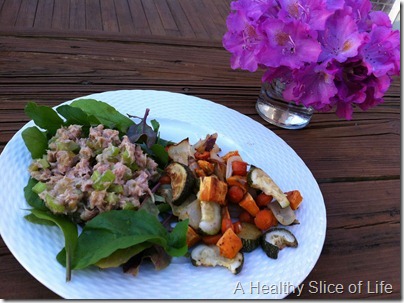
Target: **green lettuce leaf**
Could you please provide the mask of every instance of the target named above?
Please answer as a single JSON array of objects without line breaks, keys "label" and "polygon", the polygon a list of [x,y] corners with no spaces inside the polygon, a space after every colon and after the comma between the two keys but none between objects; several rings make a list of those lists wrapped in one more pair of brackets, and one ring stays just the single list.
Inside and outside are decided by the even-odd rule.
[{"label": "green lettuce leaf", "polygon": [[48,147],[48,140],[46,136],[46,133],[41,131],[35,126],[31,127],[29,127],[23,130],[22,135],[23,140],[33,159],[41,158],[46,152],[46,150]]},{"label": "green lettuce leaf", "polygon": [[[187,252],[188,248],[186,244],[186,236],[188,224],[187,220],[178,223],[171,233],[168,232],[155,216],[150,214],[143,210],[136,211],[130,210],[112,210],[112,211],[101,213],[87,223],[79,237],[72,263],[72,269],[82,269],[94,264],[103,259],[109,256],[119,249],[125,249],[143,243],[151,243],[161,246],[170,256],[182,256]],[[65,254],[63,249],[57,256],[58,261],[63,265],[66,265]]]},{"label": "green lettuce leaf", "polygon": [[92,99],[78,99],[80,100],[73,101],[70,105],[73,107],[79,108],[83,111],[89,115],[97,118],[101,124],[109,128],[117,128],[120,132],[125,133],[130,126],[135,123],[128,117],[124,115],[119,112],[113,107],[105,102],[99,101]]},{"label": "green lettuce leaf", "polygon": [[57,129],[61,127],[65,123],[62,119],[51,107],[45,106],[40,106],[33,102],[28,102],[24,109],[27,116],[31,118],[37,126],[48,131],[48,136],[53,136],[56,132]]},{"label": "green lettuce leaf", "polygon": [[71,277],[71,261],[73,260],[75,248],[77,244],[78,233],[77,226],[65,216],[58,216],[53,214],[48,211],[44,211],[36,209],[32,209],[31,214],[42,220],[47,220],[55,224],[60,228],[63,233],[65,241],[64,255],[66,271],[66,281],[70,281]]}]

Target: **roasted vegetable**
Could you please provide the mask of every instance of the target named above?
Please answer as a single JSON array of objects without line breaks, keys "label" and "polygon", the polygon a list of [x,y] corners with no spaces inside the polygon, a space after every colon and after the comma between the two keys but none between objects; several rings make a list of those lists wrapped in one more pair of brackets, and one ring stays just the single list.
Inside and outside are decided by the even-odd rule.
[{"label": "roasted vegetable", "polygon": [[260,210],[255,201],[251,195],[251,194],[247,192],[243,198],[239,203],[239,205],[254,217],[255,217]]},{"label": "roasted vegetable", "polygon": [[284,193],[280,188],[273,180],[270,176],[261,169],[256,167],[251,167],[248,173],[247,178],[248,183],[252,188],[259,189],[267,195],[272,195],[279,203],[282,208],[289,206],[289,201]]},{"label": "roasted vegetable", "polygon": [[235,233],[232,228],[228,228],[223,234],[221,238],[218,241],[216,245],[219,247],[220,251],[220,255],[221,255],[227,258],[234,258],[241,249],[243,246],[241,239]]},{"label": "roasted vegetable", "polygon": [[194,199],[190,204],[186,201],[179,207],[175,210],[175,214],[174,213],[174,207],[173,210],[173,214],[177,215],[179,220],[182,220],[189,219],[189,225],[196,230],[198,230],[201,219],[202,214],[201,213],[201,207],[200,202],[198,199]]},{"label": "roasted vegetable", "polygon": [[213,176],[207,176],[209,177],[204,177],[201,181],[200,185],[199,198],[202,201],[219,203],[221,205],[226,205],[227,185],[225,182],[219,180],[217,177]]},{"label": "roasted vegetable", "polygon": [[298,209],[303,200],[303,198],[299,190],[293,190],[286,193],[287,199],[289,200],[292,210],[294,210]]},{"label": "roasted vegetable", "polygon": [[208,235],[214,235],[220,232],[221,228],[221,207],[218,203],[212,202],[200,201],[201,211],[201,221],[199,225],[199,229],[203,234]]},{"label": "roasted vegetable", "polygon": [[221,256],[219,248],[215,245],[210,245],[200,244],[192,250],[191,257],[191,261],[194,266],[206,266],[210,267],[221,266],[228,268],[233,274],[238,274],[242,269],[244,261],[244,255],[240,252],[233,258],[228,258]]},{"label": "roasted vegetable", "polygon": [[278,201],[271,202],[268,206],[271,210],[276,218],[280,224],[287,226],[292,224],[296,222],[296,217],[294,211],[290,208],[292,207],[288,206],[284,208],[281,207]]},{"label": "roasted vegetable", "polygon": [[195,179],[193,175],[188,166],[185,165],[178,162],[173,162],[167,166],[165,170],[171,181],[172,195],[172,203],[175,205],[179,205],[186,200],[187,197],[192,193],[195,182]]},{"label": "roasted vegetable", "polygon": [[262,232],[253,224],[245,222],[241,222],[241,226],[240,231],[238,234],[242,241],[243,246],[242,248],[242,252],[250,252],[257,248],[260,244],[261,240]]},{"label": "roasted vegetable", "polygon": [[286,247],[297,247],[298,245],[297,239],[295,237],[290,231],[284,228],[272,228],[267,232],[263,235],[261,244],[263,249],[267,255],[269,257],[273,259],[277,259],[279,251]]},{"label": "roasted vegetable", "polygon": [[187,165],[189,164],[188,158],[193,156],[192,148],[189,142],[189,138],[187,138],[176,144],[172,144],[167,147],[167,152],[169,157],[172,161]]}]

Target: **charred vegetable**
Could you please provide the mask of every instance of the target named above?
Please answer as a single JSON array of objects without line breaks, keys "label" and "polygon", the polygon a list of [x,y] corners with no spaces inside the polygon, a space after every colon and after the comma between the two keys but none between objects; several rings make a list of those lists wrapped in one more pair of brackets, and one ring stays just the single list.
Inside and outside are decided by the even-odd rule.
[{"label": "charred vegetable", "polygon": [[260,244],[262,233],[255,225],[250,223],[245,222],[241,222],[241,229],[238,235],[241,239],[243,244],[242,252],[250,252],[257,248]]},{"label": "charred vegetable", "polygon": [[273,180],[270,176],[261,169],[253,166],[250,169],[247,176],[248,184],[253,188],[258,189],[265,193],[266,195],[270,195],[274,197],[279,203],[282,208],[288,207],[290,203],[287,197],[277,184]]},{"label": "charred vegetable", "polygon": [[202,233],[206,235],[214,235],[220,232],[221,226],[221,207],[218,203],[201,201],[200,203],[201,211],[201,221],[199,224],[199,228]]},{"label": "charred vegetable", "polygon": [[195,183],[195,179],[193,175],[188,166],[177,162],[173,162],[166,167],[166,174],[170,177],[172,190],[172,203],[175,205],[179,205],[186,200],[186,199],[191,193],[193,189]]},{"label": "charred vegetable", "polygon": [[273,228],[266,232],[263,236],[261,244],[263,249],[267,255],[269,257],[273,259],[277,259],[279,251],[286,247],[297,247],[298,245],[297,239],[295,237],[290,231],[284,228]]},{"label": "charred vegetable", "polygon": [[210,267],[221,266],[225,267],[230,270],[234,274],[238,274],[242,269],[244,261],[244,257],[242,253],[239,252],[235,257],[231,259],[221,256],[219,248],[215,245],[210,245],[200,244],[193,249],[191,255],[191,261],[194,266],[206,266]]}]

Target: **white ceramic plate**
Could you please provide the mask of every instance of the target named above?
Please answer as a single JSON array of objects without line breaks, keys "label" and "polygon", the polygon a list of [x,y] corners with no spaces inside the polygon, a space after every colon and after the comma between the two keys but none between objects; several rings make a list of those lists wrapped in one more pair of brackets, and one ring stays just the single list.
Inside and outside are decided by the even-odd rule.
[{"label": "white ceramic plate", "polygon": [[0,232],[9,249],[26,270],[47,287],[64,298],[79,299],[240,299],[260,299],[283,298],[293,291],[307,276],[313,268],[319,256],[325,239],[326,223],[326,212],[321,192],[311,172],[295,152],[280,138],[262,125],[235,111],[212,102],[191,96],[159,91],[137,90],[114,91],[85,96],[109,103],[121,112],[139,116],[143,116],[145,109],[150,107],[150,119],[156,119],[161,123],[161,137],[176,141],[188,137],[192,143],[216,131],[219,135],[217,142],[224,152],[237,149],[245,160],[267,171],[284,191],[299,189],[304,197],[304,202],[297,212],[297,217],[302,224],[290,227],[300,243],[297,249],[284,249],[277,260],[270,259],[259,249],[245,255],[245,262],[242,272],[238,275],[234,275],[224,268],[209,268],[193,267],[188,260],[176,259],[167,269],[157,272],[152,267],[142,266],[137,277],[122,273],[121,269],[101,270],[94,268],[72,272],[72,282],[65,282],[65,269],[56,261],[55,256],[63,246],[63,234],[55,227],[49,227],[29,223],[23,218],[28,207],[23,195],[23,189],[28,179],[27,168],[30,162],[30,155],[21,138],[21,131],[25,128],[33,125],[32,121],[26,125],[11,139],[0,156]]}]

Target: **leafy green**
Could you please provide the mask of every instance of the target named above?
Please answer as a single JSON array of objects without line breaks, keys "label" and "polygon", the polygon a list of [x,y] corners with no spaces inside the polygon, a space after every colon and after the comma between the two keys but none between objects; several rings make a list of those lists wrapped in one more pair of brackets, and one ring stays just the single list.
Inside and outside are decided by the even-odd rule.
[{"label": "leafy green", "polygon": [[165,147],[159,144],[154,144],[151,148],[153,158],[157,161],[158,164],[163,166],[163,167],[168,163],[169,159],[168,153],[165,148]]},{"label": "leafy green", "polygon": [[74,257],[74,251],[77,244],[78,234],[77,226],[65,216],[58,216],[53,214],[49,212],[36,209],[32,209],[31,213],[38,218],[43,220],[47,220],[57,225],[62,231],[64,236],[65,242],[64,255],[66,271],[66,281],[70,281],[71,277],[71,262]]},{"label": "leafy green", "polygon": [[[187,220],[178,223],[171,233],[168,232],[155,216],[150,214],[143,210],[136,211],[130,210],[112,210],[112,211],[101,213],[87,223],[79,237],[72,263],[72,269],[80,269],[88,267],[109,256],[119,249],[124,249],[142,243],[151,243],[161,246],[170,256],[182,256],[187,252],[186,237],[187,228],[188,224]],[[64,249],[58,255],[57,259],[62,265],[66,264]]]},{"label": "leafy green", "polygon": [[[140,122],[129,127],[127,133],[129,140],[133,143],[145,143],[148,148],[151,148],[157,141],[157,131],[155,131],[152,127],[147,124],[147,117],[149,113],[150,109],[146,109],[145,114],[143,118],[135,117],[137,116],[131,116],[129,117],[135,118],[139,118]],[[159,127],[156,123],[155,119],[153,123],[155,129]]]},{"label": "leafy green", "polygon": [[39,197],[37,193],[35,193],[32,189],[38,182],[38,181],[32,178],[30,178],[27,184],[24,188],[24,196],[28,204],[32,207],[39,210],[47,210],[47,208],[43,200]]},{"label": "leafy green", "polygon": [[146,249],[152,246],[152,243],[144,242],[124,249],[121,249],[117,250],[109,256],[105,258],[98,261],[95,265],[96,265],[101,268],[104,268],[117,267],[125,263],[132,257],[136,255]]},{"label": "leafy green", "polygon": [[100,122],[95,115],[88,114],[78,107],[74,107],[69,105],[62,105],[56,108],[56,109],[59,114],[63,116],[66,120],[65,124],[67,125],[78,124],[76,125],[89,126],[96,125],[100,124]]},{"label": "leafy green", "polygon": [[27,148],[30,152],[33,159],[41,158],[45,153],[48,146],[48,141],[45,133],[39,130],[36,126],[32,126],[25,129],[22,133],[22,137],[25,144]]},{"label": "leafy green", "polygon": [[27,220],[27,221],[32,223],[42,225],[55,226],[56,224],[52,221],[41,219],[34,215],[34,214],[31,213],[23,217]]},{"label": "leafy green", "polygon": [[72,107],[79,108],[84,112],[97,118],[100,123],[109,128],[117,128],[120,132],[125,133],[131,125],[135,124],[131,119],[117,111],[114,107],[104,102],[92,99],[80,99],[75,101],[70,104]]},{"label": "leafy green", "polygon": [[61,127],[64,123],[61,117],[51,108],[47,106],[40,106],[33,102],[28,102],[25,108],[25,113],[34,121],[36,125],[43,129],[47,130],[49,136],[53,136],[56,132],[57,129]]}]

